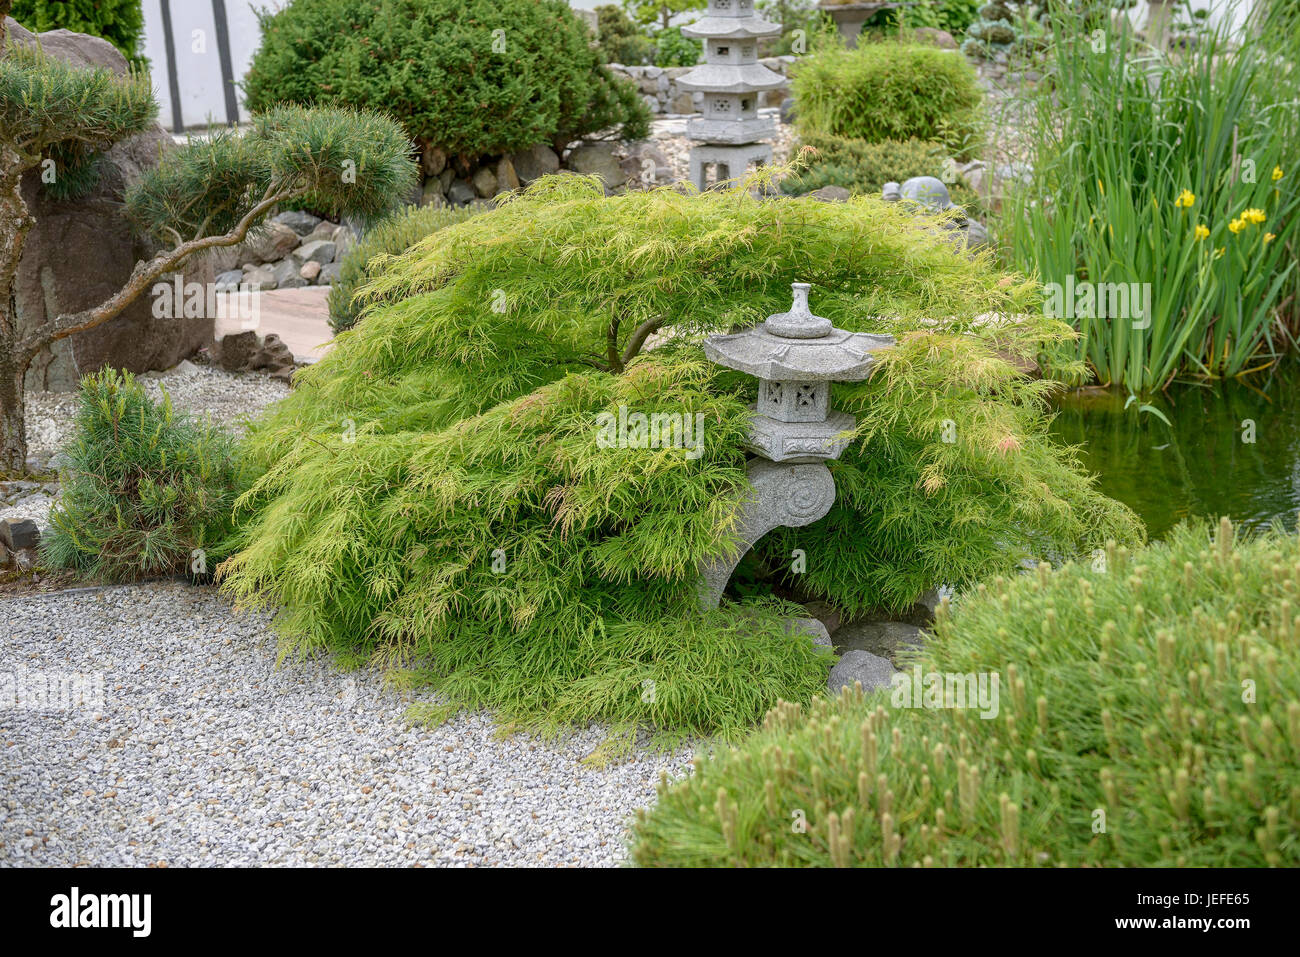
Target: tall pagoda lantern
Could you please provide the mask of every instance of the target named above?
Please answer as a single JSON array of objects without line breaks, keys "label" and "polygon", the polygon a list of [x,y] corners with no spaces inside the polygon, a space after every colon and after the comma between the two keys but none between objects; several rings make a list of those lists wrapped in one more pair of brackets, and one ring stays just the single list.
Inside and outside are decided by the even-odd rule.
[{"label": "tall pagoda lantern", "polygon": [[762,91],[783,87],[785,79],[758,62],[758,39],[780,33],[780,26],[755,16],[753,0],[709,0],[705,18],[682,28],[683,34],[703,39],[705,62],[677,80],[679,88],[704,95],[702,115],[687,122],[686,136],[695,142],[690,154],[690,177],[701,192],[708,186],[706,167],[715,166],[715,184],[744,174],[750,165],[766,165],[772,162],[772,147],[761,140],[776,133],[773,121],[758,116],[758,100]]}]

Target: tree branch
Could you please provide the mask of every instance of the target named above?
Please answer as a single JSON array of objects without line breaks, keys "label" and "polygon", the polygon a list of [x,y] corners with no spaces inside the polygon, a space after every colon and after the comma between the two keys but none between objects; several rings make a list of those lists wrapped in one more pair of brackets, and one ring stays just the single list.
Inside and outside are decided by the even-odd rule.
[{"label": "tree branch", "polygon": [[662,317],[654,317],[643,322],[635,329],[627,344],[621,359],[620,369],[625,366],[639,353],[647,338],[659,329],[663,323]]},{"label": "tree branch", "polygon": [[609,369],[614,372],[622,372],[623,365],[618,350],[617,335],[621,320],[618,315],[615,307],[611,307],[611,319],[607,334],[607,343],[606,352]]},{"label": "tree branch", "polygon": [[274,206],[305,194],[308,190],[300,189],[265,194],[263,199],[248,211],[232,230],[222,235],[191,240],[155,257],[151,261],[137,263],[127,284],[118,292],[96,307],[76,313],[61,315],[18,344],[18,352],[33,354],[43,346],[94,327],[117,316],[162,275],[173,270],[192,255],[214,247],[232,246],[242,241],[253,224]]}]

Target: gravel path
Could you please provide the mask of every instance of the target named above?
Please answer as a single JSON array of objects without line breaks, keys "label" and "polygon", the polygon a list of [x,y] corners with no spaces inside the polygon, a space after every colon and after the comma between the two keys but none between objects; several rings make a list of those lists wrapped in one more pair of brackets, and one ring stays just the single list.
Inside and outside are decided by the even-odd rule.
[{"label": "gravel path", "polygon": [[[0,647],[0,865],[546,865],[610,865],[623,858],[622,831],[636,807],[651,803],[660,770],[681,774],[690,755],[640,753],[627,763],[597,769],[580,764],[603,737],[594,726],[555,743],[519,735],[497,739],[495,725],[485,715],[462,713],[438,728],[411,727],[402,719],[408,698],[384,689],[377,674],[340,672],[325,659],[275,665],[275,641],[263,614],[237,614],[213,589],[158,583],[0,601],[10,636]],[[101,675],[103,698],[62,710],[15,707],[15,681],[30,691],[38,681],[66,675],[86,675],[90,698]]]}]

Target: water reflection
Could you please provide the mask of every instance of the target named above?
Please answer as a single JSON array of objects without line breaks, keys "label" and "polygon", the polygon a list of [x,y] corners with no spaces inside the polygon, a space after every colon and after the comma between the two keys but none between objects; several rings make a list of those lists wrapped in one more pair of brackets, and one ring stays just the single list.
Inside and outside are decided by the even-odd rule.
[{"label": "water reflection", "polygon": [[1266,525],[1276,518],[1293,531],[1300,502],[1300,365],[1293,363],[1245,383],[1230,383],[1209,386],[1180,385],[1149,401],[1171,422],[1168,426],[1153,414],[1140,412],[1136,402],[1125,409],[1126,394],[1090,390],[1063,396],[1053,431],[1064,442],[1080,446],[1085,467],[1098,474],[1101,491],[1133,507],[1146,523],[1151,539],[1160,538],[1183,518],[1228,516],[1247,525]]}]

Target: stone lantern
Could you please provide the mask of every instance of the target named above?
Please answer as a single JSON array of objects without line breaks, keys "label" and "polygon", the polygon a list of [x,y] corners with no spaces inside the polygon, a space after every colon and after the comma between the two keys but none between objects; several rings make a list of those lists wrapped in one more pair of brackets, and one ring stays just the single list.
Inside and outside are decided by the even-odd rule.
[{"label": "stone lantern", "polygon": [[739,546],[737,552],[701,570],[700,599],[705,610],[716,607],[738,561],[762,536],[776,527],[802,527],[818,520],[828,513],[835,496],[834,480],[825,462],[839,457],[847,444],[846,434],[856,425],[854,416],[830,409],[830,383],[861,381],[870,376],[876,352],[895,344],[893,336],[849,332],[834,328],[829,320],[811,314],[808,302],[809,283],[793,283],[793,305],[789,312],[769,316],[763,324],[739,333],[711,336],[702,343],[707,358],[721,365],[753,375],[760,380],[748,446],[756,455],[746,468],[756,496],[745,505],[737,523]]},{"label": "stone lantern", "polygon": [[760,92],[784,86],[784,78],[758,62],[758,38],[779,34],[781,27],[754,15],[754,0],[709,0],[706,16],[681,30],[683,34],[704,39],[705,62],[677,80],[680,89],[703,93],[703,115],[687,122],[686,137],[697,142],[690,153],[690,177],[701,192],[707,187],[706,166],[715,166],[715,183],[742,175],[749,166],[771,164],[772,146],[759,141],[774,134],[775,127],[771,120],[759,117],[757,110]]}]

